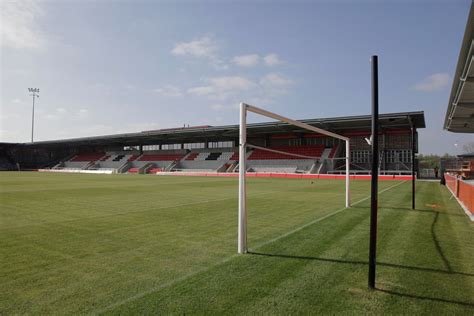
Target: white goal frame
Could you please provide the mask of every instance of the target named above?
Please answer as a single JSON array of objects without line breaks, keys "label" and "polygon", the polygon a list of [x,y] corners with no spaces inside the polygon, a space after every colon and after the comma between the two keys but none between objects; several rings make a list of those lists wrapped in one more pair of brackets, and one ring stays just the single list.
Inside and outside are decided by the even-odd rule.
[{"label": "white goal frame", "polygon": [[254,106],[243,103],[240,103],[240,115],[239,138],[239,181],[238,216],[238,253],[240,254],[247,253],[247,208],[246,185],[246,148],[248,147],[247,142],[247,112],[251,112],[280,121],[321,134],[345,141],[346,149],[346,155],[345,159],[346,163],[345,192],[345,202],[346,208],[350,207],[350,142],[349,138],[338,134],[309,125],[302,122],[290,119]]}]

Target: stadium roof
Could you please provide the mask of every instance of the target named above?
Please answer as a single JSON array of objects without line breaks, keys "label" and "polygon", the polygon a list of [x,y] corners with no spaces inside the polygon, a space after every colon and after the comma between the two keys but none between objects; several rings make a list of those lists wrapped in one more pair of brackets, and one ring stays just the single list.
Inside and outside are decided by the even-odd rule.
[{"label": "stadium roof", "polygon": [[453,81],[451,92],[444,124],[444,129],[452,132],[467,133],[474,133],[474,45],[474,7],[471,6],[460,53],[458,59],[455,75]]},{"label": "stadium roof", "polygon": [[[69,139],[45,141],[40,141],[32,143],[25,143],[24,146],[36,146],[40,147],[51,146],[92,146],[96,145],[103,146],[116,146],[184,143],[211,141],[233,140],[238,137],[239,129],[239,125],[228,125],[224,126],[206,126],[186,127],[148,131],[141,132]],[[370,131],[371,125],[371,115],[365,115],[363,116],[355,116],[301,120],[302,122],[327,130],[344,134],[345,132],[362,131]],[[424,111],[408,112],[381,114],[379,118],[379,129],[407,129],[413,126],[417,128],[425,128]],[[248,124],[247,132],[249,137],[268,134],[308,133],[306,131],[294,126],[281,122],[267,122],[263,123],[258,123]]]}]

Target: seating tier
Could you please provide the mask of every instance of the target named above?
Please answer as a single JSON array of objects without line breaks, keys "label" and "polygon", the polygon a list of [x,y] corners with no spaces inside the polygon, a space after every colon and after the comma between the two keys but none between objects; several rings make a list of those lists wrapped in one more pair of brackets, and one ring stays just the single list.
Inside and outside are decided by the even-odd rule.
[{"label": "seating tier", "polygon": [[[315,158],[319,158],[324,150],[324,145],[306,145],[302,146],[278,146],[268,147],[269,149],[276,150],[289,153],[290,154],[296,154]],[[259,149],[255,149],[248,158],[248,160],[261,160],[284,159],[296,159],[300,160],[305,158],[285,154],[283,153],[278,153]],[[307,159],[313,159],[309,158]]]},{"label": "seating tier", "polygon": [[83,154],[79,154],[74,157],[69,161],[74,162],[81,162],[92,161],[96,161],[100,159],[105,156],[105,153],[85,153]]},{"label": "seating tier", "polygon": [[172,154],[163,153],[159,154],[145,154],[140,157],[137,161],[171,161],[180,160],[182,157],[183,159],[183,154]]}]

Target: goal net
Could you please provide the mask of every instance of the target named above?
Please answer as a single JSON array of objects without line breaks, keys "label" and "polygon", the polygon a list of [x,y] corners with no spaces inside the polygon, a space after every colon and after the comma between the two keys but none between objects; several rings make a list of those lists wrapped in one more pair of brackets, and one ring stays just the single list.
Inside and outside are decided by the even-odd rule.
[{"label": "goal net", "polygon": [[239,192],[238,215],[238,253],[242,254],[247,252],[247,213],[246,184],[247,162],[247,147],[259,150],[263,150],[279,154],[283,154],[287,156],[294,156],[303,159],[313,159],[315,160],[321,157],[315,157],[285,152],[280,151],[253,145],[247,143],[247,113],[250,112],[270,118],[310,131],[338,139],[344,141],[346,146],[345,167],[345,203],[346,207],[350,207],[350,179],[349,175],[350,169],[350,145],[349,138],[341,135],[288,118],[245,103],[241,103],[240,108],[239,150]]}]

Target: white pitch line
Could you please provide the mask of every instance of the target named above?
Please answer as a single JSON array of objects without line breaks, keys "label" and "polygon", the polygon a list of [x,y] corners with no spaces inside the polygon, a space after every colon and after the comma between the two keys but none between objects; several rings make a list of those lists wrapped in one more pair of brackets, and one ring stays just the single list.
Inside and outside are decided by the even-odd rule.
[{"label": "white pitch line", "polygon": [[[100,314],[106,312],[115,308],[122,305],[140,298],[152,293],[173,285],[198,274],[204,272],[228,262],[233,259],[239,256],[238,254],[234,254],[212,265],[184,275],[175,279],[169,281],[158,286],[143,292],[139,293],[121,301],[112,304],[104,308],[92,313],[96,314]],[[254,249],[259,248],[266,245],[286,237],[307,227],[314,224],[322,221],[347,209],[349,209],[344,207],[326,215],[296,228],[290,231],[279,236],[262,243],[258,244]],[[403,181],[387,188],[379,192],[379,194],[383,193],[404,183],[408,181]],[[368,196],[358,201],[353,203],[352,205],[357,205],[367,200],[371,197]]]}]

